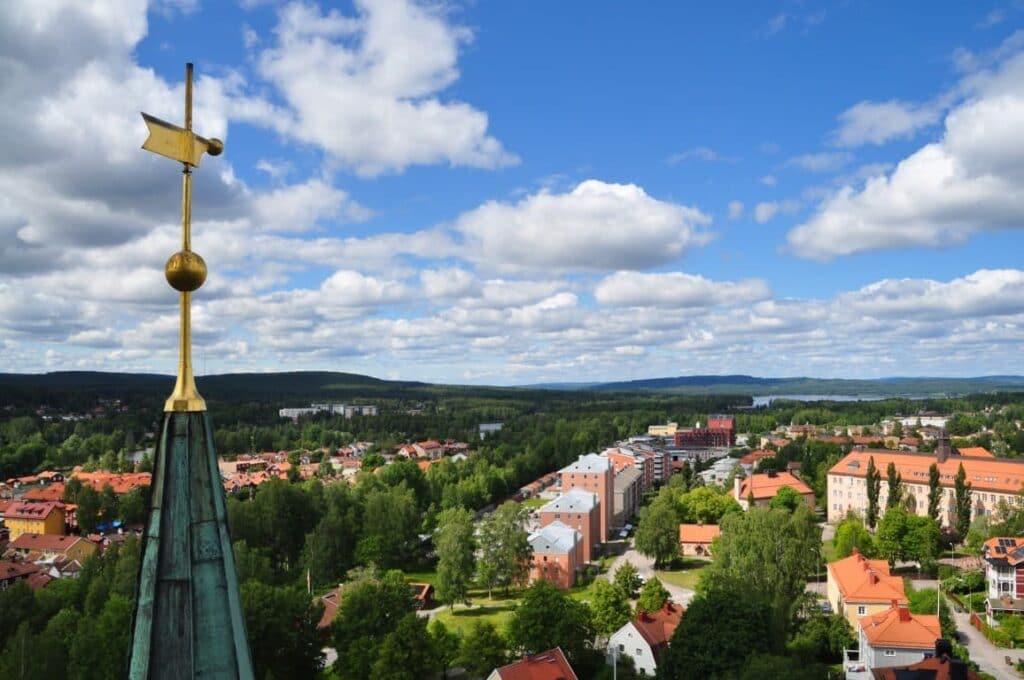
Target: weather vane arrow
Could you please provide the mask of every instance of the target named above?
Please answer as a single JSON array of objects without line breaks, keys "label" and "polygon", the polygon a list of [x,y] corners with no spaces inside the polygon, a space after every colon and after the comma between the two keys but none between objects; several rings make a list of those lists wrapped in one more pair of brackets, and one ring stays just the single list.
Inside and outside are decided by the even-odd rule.
[{"label": "weather vane arrow", "polygon": [[182,228],[182,249],[170,257],[165,266],[165,275],[170,285],[181,293],[180,310],[179,361],[176,385],[172,394],[165,403],[165,412],[198,412],[206,410],[205,402],[196,389],[191,360],[191,326],[190,295],[205,282],[207,271],[206,265],[202,258],[191,250],[191,168],[199,166],[203,152],[213,156],[219,155],[224,149],[223,142],[214,138],[206,139],[192,132],[192,100],[193,64],[187,63],[186,68],[185,93],[185,127],[179,127],[145,113],[141,114],[150,133],[141,148],[182,163],[183,167]]}]

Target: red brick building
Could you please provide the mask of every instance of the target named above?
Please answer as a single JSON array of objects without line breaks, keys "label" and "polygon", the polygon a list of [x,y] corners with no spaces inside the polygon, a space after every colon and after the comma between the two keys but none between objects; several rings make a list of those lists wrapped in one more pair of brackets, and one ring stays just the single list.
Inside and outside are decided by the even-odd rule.
[{"label": "red brick building", "polygon": [[540,526],[545,527],[557,521],[581,532],[582,562],[587,563],[592,560],[595,547],[600,545],[599,537],[600,527],[600,508],[596,494],[579,489],[574,489],[561,495],[539,509]]},{"label": "red brick building", "polygon": [[675,433],[674,442],[676,447],[730,447],[735,445],[735,425],[734,420],[731,416],[717,415],[711,415],[706,427],[700,427],[680,429]]},{"label": "red brick building", "polygon": [[579,489],[596,495],[598,499],[600,523],[599,521],[598,543],[605,543],[612,523],[613,509],[613,467],[610,459],[594,454],[580,455],[579,459],[560,471],[560,479],[562,494],[574,489]]}]

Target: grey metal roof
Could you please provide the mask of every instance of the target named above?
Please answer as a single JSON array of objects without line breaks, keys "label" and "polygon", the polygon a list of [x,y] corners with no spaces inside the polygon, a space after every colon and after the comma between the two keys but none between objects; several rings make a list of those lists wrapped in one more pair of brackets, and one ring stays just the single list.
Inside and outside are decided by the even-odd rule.
[{"label": "grey metal roof", "polygon": [[596,506],[597,502],[596,495],[581,489],[573,489],[559,496],[540,508],[540,512],[588,512]]},{"label": "grey metal roof", "polygon": [[611,464],[608,459],[593,453],[580,456],[577,460],[562,469],[561,472],[602,472],[608,470]]},{"label": "grey metal roof", "polygon": [[533,533],[528,539],[535,553],[546,554],[564,554],[570,552],[582,537],[581,533],[558,521],[555,521]]}]

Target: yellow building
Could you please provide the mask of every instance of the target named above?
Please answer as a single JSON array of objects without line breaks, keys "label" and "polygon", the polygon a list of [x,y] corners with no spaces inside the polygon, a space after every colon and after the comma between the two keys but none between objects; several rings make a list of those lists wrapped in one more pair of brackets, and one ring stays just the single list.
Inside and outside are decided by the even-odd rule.
[{"label": "yellow building", "polygon": [[648,436],[657,437],[673,437],[678,429],[678,423],[671,422],[664,425],[653,425],[648,427]]},{"label": "yellow building", "polygon": [[849,621],[853,630],[858,630],[859,620],[863,617],[888,610],[894,604],[907,604],[902,577],[890,575],[888,563],[884,560],[868,560],[854,548],[854,553],[848,557],[828,564],[827,598],[834,612],[843,616]]},{"label": "yellow building", "polygon": [[65,531],[65,511],[63,503],[47,502],[15,502],[10,504],[4,514],[4,524],[10,531],[10,539],[13,541],[23,534],[63,535]]}]

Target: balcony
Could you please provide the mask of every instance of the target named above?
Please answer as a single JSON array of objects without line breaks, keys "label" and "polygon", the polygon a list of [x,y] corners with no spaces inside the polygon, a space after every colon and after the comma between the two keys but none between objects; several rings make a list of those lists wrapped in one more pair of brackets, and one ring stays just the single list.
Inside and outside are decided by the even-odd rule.
[{"label": "balcony", "polygon": [[873,680],[872,673],[867,669],[866,662],[861,660],[860,649],[848,649],[844,651],[843,668],[845,672],[845,676],[847,680]]}]

